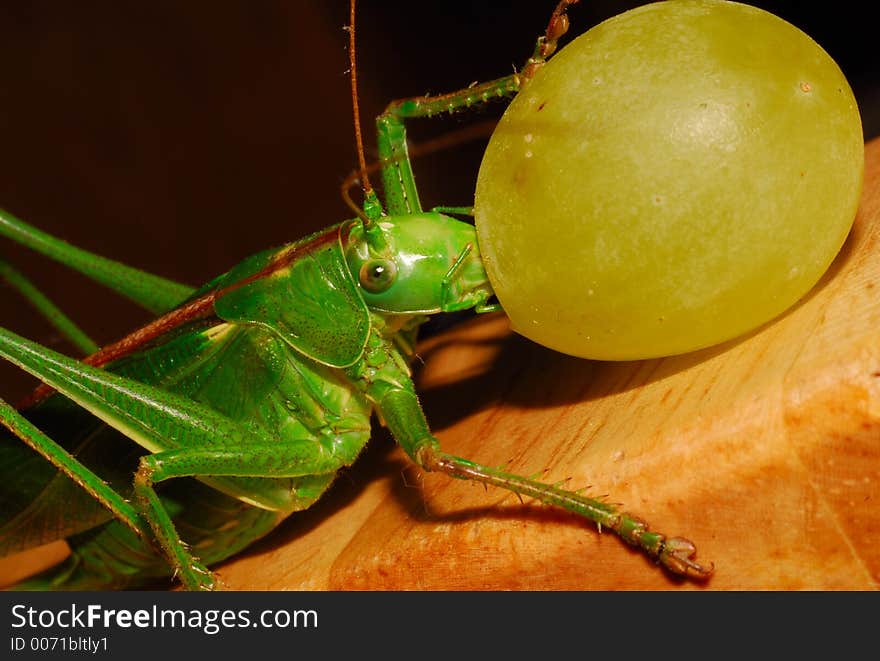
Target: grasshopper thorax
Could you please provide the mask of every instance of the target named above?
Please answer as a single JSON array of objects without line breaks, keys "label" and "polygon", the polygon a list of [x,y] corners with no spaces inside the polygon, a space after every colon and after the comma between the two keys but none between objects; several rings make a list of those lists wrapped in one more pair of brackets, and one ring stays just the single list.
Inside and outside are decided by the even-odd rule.
[{"label": "grasshopper thorax", "polygon": [[366,231],[360,221],[354,220],[343,226],[340,237],[348,266],[365,302],[372,310],[387,313],[417,313],[428,314],[461,310],[483,305],[493,294],[481,258],[473,225],[433,212],[425,212],[402,216],[388,216]]}]

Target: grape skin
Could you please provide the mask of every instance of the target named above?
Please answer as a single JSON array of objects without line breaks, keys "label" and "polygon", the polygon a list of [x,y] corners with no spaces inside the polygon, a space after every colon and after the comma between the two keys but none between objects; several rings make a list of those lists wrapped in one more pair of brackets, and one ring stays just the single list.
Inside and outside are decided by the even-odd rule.
[{"label": "grape skin", "polygon": [[562,48],[512,102],[491,138],[478,176],[475,211],[478,237],[490,279],[515,331],[551,348],[577,356],[614,360],[646,358],[687,352],[741,335],[772,319],[803,297],[825,272],[842,245],[857,210],[863,170],[863,138],[857,105],[845,78],[831,58],[803,32],[763,10],[731,2],[674,0],[641,7],[611,19]]}]

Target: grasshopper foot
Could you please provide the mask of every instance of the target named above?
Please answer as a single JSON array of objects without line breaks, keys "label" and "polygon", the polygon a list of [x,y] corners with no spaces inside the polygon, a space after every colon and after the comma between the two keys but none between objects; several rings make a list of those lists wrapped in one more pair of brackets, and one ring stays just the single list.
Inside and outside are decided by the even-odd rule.
[{"label": "grasshopper foot", "polygon": [[685,538],[675,537],[666,539],[662,550],[658,556],[659,563],[674,573],[683,577],[700,580],[706,580],[711,577],[714,571],[714,565],[703,566],[693,559],[697,550],[695,545]]}]

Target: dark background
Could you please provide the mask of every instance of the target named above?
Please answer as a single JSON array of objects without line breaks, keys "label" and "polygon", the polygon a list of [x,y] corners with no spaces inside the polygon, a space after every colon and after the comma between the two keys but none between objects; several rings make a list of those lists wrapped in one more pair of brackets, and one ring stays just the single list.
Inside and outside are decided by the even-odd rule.
[{"label": "dark background", "polygon": [[[200,284],[253,252],[294,239],[349,216],[337,189],[355,163],[347,74],[346,0],[227,2],[124,2],[103,0],[83,3],[36,1],[0,4],[0,206],[32,223],[84,247],[180,281]],[[359,4],[359,73],[368,150],[372,150],[371,118],[392,98],[447,91],[503,75],[522,65],[552,11],[553,0],[521,2],[384,1],[362,0]],[[752,2],[788,19],[821,43],[847,74],[862,108],[866,139],[880,134],[880,93],[871,4],[859,2],[812,3],[792,2]],[[100,342],[109,342],[149,319],[146,313],[41,258],[0,240],[0,253],[27,272]],[[418,161],[417,174],[424,204],[469,204],[482,144],[478,142]],[[9,290],[0,289],[0,324],[63,350],[70,349]],[[572,35],[639,2],[587,2],[571,11]],[[411,132],[416,141],[461,125],[469,118],[462,116],[449,121],[423,123]],[[23,393],[28,383],[6,366],[0,372],[5,396]]]}]

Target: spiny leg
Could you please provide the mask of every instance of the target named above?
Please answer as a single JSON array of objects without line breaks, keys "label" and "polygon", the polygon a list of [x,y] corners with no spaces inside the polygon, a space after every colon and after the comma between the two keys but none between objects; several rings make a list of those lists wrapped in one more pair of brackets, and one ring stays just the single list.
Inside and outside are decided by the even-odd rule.
[{"label": "spiny leg", "polygon": [[[190,448],[168,451],[142,457],[139,468],[134,479],[134,489],[139,508],[182,583],[188,590],[213,590],[216,586],[215,576],[189,550],[178,534],[154,488],[155,484],[172,478],[209,476],[214,481],[222,477],[275,478],[333,475],[341,468],[354,462],[362,443],[334,443],[334,451],[326,451],[320,443],[310,438],[281,443],[277,440],[269,443],[211,448]],[[269,502],[262,505],[283,513],[295,509],[292,502]]]},{"label": "spiny leg", "polygon": [[556,506],[595,522],[602,529],[610,529],[626,542],[639,549],[675,574],[696,579],[707,579],[713,572],[712,566],[706,567],[692,560],[696,553],[696,546],[687,539],[676,537],[671,538],[650,530],[645,522],[611,504],[551,485],[477,464],[441,451],[433,445],[423,445],[416,453],[417,462],[426,470],[441,472],[455,478],[480,482],[503,488],[520,495],[534,498],[543,503]]},{"label": "spiny leg", "polygon": [[450,455],[441,450],[439,440],[432,435],[411,383],[406,383],[402,386],[386,382],[378,382],[371,387],[371,392],[385,422],[397,441],[416,463],[429,471],[438,471],[456,478],[480,482],[502,488],[572,512],[614,532],[627,543],[641,549],[644,553],[675,574],[699,580],[707,579],[713,572],[712,565],[705,566],[695,561],[696,547],[688,540],[676,537],[671,538],[649,530],[646,523],[611,504],[552,485],[477,464],[468,460]]},{"label": "spiny leg", "polygon": [[173,575],[178,578],[187,590],[204,591],[216,589],[216,580],[214,574],[190,552],[188,547],[181,539],[168,512],[153,487],[154,482],[150,474],[144,470],[146,456],[141,459],[141,467],[135,475],[134,482],[134,491],[139,510],[147,521],[157,543],[164,553],[173,571]]},{"label": "spiny leg", "polygon": [[452,92],[440,95],[405,98],[391,102],[376,121],[379,159],[382,163],[381,173],[388,210],[392,215],[417,213],[422,211],[407,148],[405,120],[430,117],[444,113],[453,113],[460,110],[481,107],[495,100],[513,97],[534,75],[556,49],[558,41],[568,30],[567,9],[580,0],[561,0],[552,14],[545,33],[537,41],[532,55],[521,72]]},{"label": "spiny leg", "polygon": [[515,73],[506,77],[440,96],[403,99],[392,102],[376,120],[378,152],[382,165],[381,174],[388,211],[393,215],[419,213],[422,209],[408,152],[405,125],[405,120],[436,115],[446,112],[452,113],[460,109],[484,105],[491,100],[515,96],[521,82]]}]

